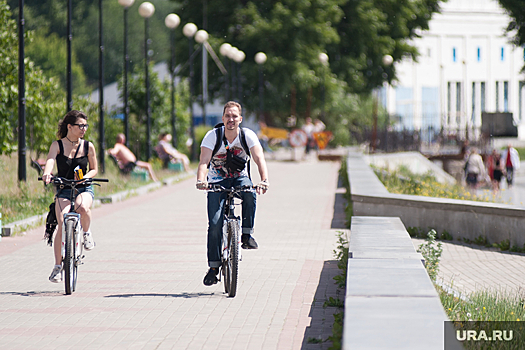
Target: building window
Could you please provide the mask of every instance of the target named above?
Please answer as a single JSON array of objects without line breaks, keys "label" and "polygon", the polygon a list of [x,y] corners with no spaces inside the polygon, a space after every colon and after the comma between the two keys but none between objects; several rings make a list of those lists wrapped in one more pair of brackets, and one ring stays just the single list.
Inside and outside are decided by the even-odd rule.
[{"label": "building window", "polygon": [[480,62],[481,60],[481,50],[479,46],[477,49],[477,61]]},{"label": "building window", "polygon": [[486,105],[485,98],[485,82],[481,82],[480,87],[480,94],[481,112],[485,112],[485,103]]},{"label": "building window", "polygon": [[452,103],[451,99],[452,95],[451,86],[451,82],[448,82],[447,85],[447,125],[450,125],[451,123],[451,114],[452,110],[451,103]]},{"label": "building window", "polygon": [[501,50],[501,61],[504,61],[504,47],[502,47]]},{"label": "building window", "polygon": [[453,62],[456,62],[457,60],[456,54],[456,50],[455,46],[452,50],[452,56]]},{"label": "building window", "polygon": [[496,112],[499,112],[499,97],[500,93],[499,88],[499,84],[496,80],[495,91],[496,107]]},{"label": "building window", "polygon": [[461,98],[462,94],[461,93],[462,88],[461,86],[461,82],[456,82],[456,112],[461,112],[462,99]]},{"label": "building window", "polygon": [[471,119],[473,123],[475,119],[476,109],[476,84],[474,81],[472,84],[472,115]]},{"label": "building window", "polygon": [[503,105],[504,111],[504,112],[508,112],[508,81],[505,81],[503,85],[503,101],[504,107]]}]

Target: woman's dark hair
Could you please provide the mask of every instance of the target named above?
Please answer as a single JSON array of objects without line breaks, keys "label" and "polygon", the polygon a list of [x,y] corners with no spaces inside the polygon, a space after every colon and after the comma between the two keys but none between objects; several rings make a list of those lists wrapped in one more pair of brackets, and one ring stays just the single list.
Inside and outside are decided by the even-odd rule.
[{"label": "woman's dark hair", "polygon": [[82,112],[76,110],[72,110],[66,114],[62,121],[59,122],[57,136],[60,140],[61,139],[67,136],[68,129],[67,126],[71,124],[72,125],[77,123],[78,119],[82,118],[83,119],[87,120],[88,119],[86,114]]}]

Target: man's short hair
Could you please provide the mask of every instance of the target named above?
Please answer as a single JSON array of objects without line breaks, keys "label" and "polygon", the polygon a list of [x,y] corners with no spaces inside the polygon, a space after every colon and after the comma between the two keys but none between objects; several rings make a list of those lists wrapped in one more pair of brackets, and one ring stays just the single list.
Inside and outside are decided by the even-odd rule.
[{"label": "man's short hair", "polygon": [[229,101],[224,105],[223,114],[224,115],[227,108],[236,107],[240,110],[239,111],[240,115],[242,115],[242,108],[240,104],[234,101]]}]

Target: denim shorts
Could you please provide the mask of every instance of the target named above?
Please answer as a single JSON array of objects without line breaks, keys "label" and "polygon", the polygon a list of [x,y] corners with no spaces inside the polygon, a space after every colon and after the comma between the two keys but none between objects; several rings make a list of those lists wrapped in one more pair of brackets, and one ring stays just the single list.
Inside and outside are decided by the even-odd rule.
[{"label": "denim shorts", "polygon": [[[72,188],[64,188],[62,189],[58,188],[56,197],[59,198],[70,199],[71,193]],[[94,200],[94,193],[93,188],[90,184],[90,186],[76,188],[76,190],[74,198],[75,198],[81,193],[87,192],[87,193],[91,194],[91,196]]]}]

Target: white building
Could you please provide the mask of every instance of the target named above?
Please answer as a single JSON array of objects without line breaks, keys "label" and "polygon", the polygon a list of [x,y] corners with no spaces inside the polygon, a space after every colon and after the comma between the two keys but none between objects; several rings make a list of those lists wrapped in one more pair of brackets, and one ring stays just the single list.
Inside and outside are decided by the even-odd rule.
[{"label": "white building", "polygon": [[510,20],[496,0],[449,0],[441,5],[441,14],[435,14],[429,24],[429,30],[421,33],[421,37],[412,42],[418,49],[421,55],[417,62],[408,59],[396,64],[398,79],[396,86],[388,87],[385,101],[388,112],[399,117],[397,128],[421,130],[424,136],[429,130],[438,131],[442,128],[446,134],[464,138],[466,129],[469,133],[469,138],[478,138],[480,134],[482,112],[511,112],[515,123],[518,127],[518,138],[525,139],[525,75],[520,72],[524,64],[524,50],[510,45],[504,31]]}]

